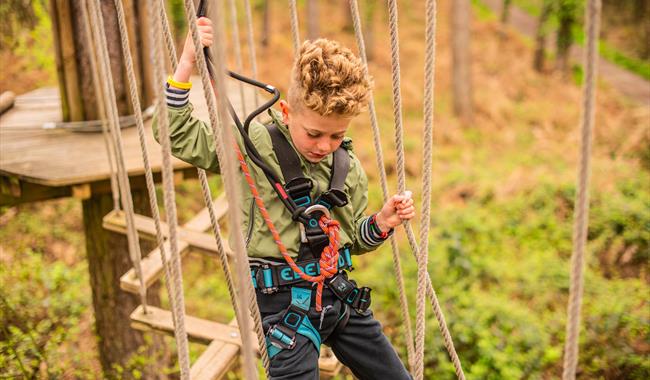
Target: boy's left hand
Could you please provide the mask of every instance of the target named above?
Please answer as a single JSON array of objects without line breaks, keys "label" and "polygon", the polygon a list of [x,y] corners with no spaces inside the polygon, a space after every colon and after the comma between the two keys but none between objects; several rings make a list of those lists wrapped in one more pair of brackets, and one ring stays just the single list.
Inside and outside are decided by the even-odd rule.
[{"label": "boy's left hand", "polygon": [[377,214],[376,219],[377,226],[381,229],[382,232],[387,232],[391,229],[394,228],[403,222],[412,219],[415,215],[415,209],[411,191],[406,190],[403,194],[396,194],[389,198],[382,208]]}]

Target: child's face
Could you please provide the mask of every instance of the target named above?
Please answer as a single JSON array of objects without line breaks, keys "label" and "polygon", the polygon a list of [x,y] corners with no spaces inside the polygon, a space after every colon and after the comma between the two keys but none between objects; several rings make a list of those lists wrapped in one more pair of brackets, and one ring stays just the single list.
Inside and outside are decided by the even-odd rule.
[{"label": "child's face", "polygon": [[307,109],[296,111],[292,110],[287,102],[281,100],[280,104],[283,116],[283,122],[288,125],[290,134],[295,147],[302,156],[312,163],[317,163],[336,150],[340,145],[350,124],[351,118],[345,118],[334,116],[322,116],[317,113]]}]

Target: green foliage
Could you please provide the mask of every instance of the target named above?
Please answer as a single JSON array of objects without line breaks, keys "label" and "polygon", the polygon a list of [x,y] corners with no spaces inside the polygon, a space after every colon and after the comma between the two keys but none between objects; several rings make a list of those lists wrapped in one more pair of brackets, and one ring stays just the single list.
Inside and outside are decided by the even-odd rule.
[{"label": "green foliage", "polygon": [[74,350],[67,351],[61,347],[63,343],[70,340],[75,341],[79,338],[82,313],[89,307],[90,299],[85,264],[80,264],[70,267],[61,262],[47,263],[40,254],[28,250],[9,265],[1,265],[0,270],[0,307],[0,367],[5,375],[29,378],[35,377],[54,378],[66,375],[81,378],[83,372],[90,373],[89,369],[84,370],[83,366],[88,363],[88,357],[94,353]]},{"label": "green foliage", "polygon": [[16,56],[24,58],[27,65],[26,69],[30,70],[39,69],[45,69],[49,71],[51,76],[54,76],[55,68],[54,55],[52,50],[53,42],[51,21],[49,16],[46,2],[41,0],[29,2],[19,1],[9,1],[0,3],[0,16],[4,20],[1,24],[3,25],[0,41],[0,50],[8,49],[13,51]]},{"label": "green foliage", "polygon": [[[571,236],[575,190],[573,184],[542,183],[534,189],[504,200],[494,200],[488,184],[464,206],[435,211],[429,250],[429,271],[466,374],[470,378],[493,379],[528,379],[559,377],[564,341],[569,283],[569,259],[572,249]],[[645,343],[650,336],[647,285],[638,273],[647,269],[650,234],[650,192],[644,184],[650,179],[643,173],[640,178],[624,181],[611,192],[594,191],[592,196],[579,367],[585,378],[617,378],[642,379],[650,377],[650,368]],[[400,326],[401,315],[396,307],[399,297],[395,282],[376,273],[393,273],[391,256],[384,246],[373,258],[361,257],[357,266],[363,268],[352,276],[373,289],[373,309],[386,326]],[[428,313],[425,378],[454,379],[455,375],[442,341],[433,313]],[[411,313],[414,309],[417,271],[411,257],[402,261]],[[634,252],[627,266],[604,267],[599,257],[615,249],[617,253]],[[404,359],[406,355],[402,330],[387,330]]]},{"label": "green foliage", "polygon": [[[573,42],[581,45],[585,45],[585,36],[583,28],[583,12],[584,2],[575,0],[560,0],[555,8],[556,10],[552,15],[547,22],[549,29],[556,29],[562,17],[566,17],[576,20],[571,29],[571,34]],[[599,42],[599,52],[601,57],[650,81],[650,62],[635,57],[625,53],[601,38]],[[539,16],[542,0],[514,0],[514,4],[518,6],[533,16]],[[574,67],[574,79],[577,79]],[[639,38],[643,38],[640,34]]]},{"label": "green foliage", "polygon": [[489,7],[483,2],[479,0],[471,0],[472,8],[479,20],[485,21],[494,20],[495,16]]},{"label": "green foliage", "polygon": [[650,80],[650,62],[646,61],[643,61],[627,55],[613,47],[605,41],[601,41],[599,45],[599,54],[605,59],[613,63],[639,75],[648,80]]},{"label": "green foliage", "polygon": [[573,64],[571,72],[572,72],[572,78],[575,84],[578,85],[582,85],[584,77],[584,72],[581,65],[577,64]]},{"label": "green foliage", "polygon": [[184,1],[182,0],[167,0],[167,6],[166,8],[169,19],[172,26],[174,35],[178,38],[178,36],[183,36],[186,32],[187,27],[185,14]]}]

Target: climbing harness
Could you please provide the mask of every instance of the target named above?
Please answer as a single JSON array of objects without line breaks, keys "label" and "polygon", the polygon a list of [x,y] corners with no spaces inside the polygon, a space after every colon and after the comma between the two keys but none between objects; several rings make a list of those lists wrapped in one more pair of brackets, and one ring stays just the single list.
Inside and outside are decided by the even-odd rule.
[{"label": "climbing harness", "polygon": [[310,193],[313,187],[313,181],[309,178],[305,177],[302,171],[299,157],[295,150],[280,129],[280,122],[270,109],[269,111],[273,122],[265,126],[270,134],[274,151],[278,159],[285,182],[284,186],[288,195],[298,207],[306,207],[305,212],[309,217],[306,223],[302,220],[300,221],[301,243],[308,245],[312,255],[317,258],[328,243],[327,237],[319,226],[318,221],[323,214],[329,218],[329,211],[334,207],[343,207],[349,202],[344,191],[345,181],[349,170],[350,160],[348,152],[349,146],[342,144],[333,154],[329,187],[327,191],[319,195],[316,199],[312,200]]},{"label": "climbing harness", "polygon": [[299,334],[308,338],[314,345],[318,353],[320,353],[321,339],[320,333],[311,323],[309,319],[308,314],[311,302],[311,294],[312,290],[309,288],[291,287],[291,304],[284,313],[279,322],[270,328],[267,334],[267,349],[271,358],[284,349],[294,349],[296,342],[296,335]]},{"label": "climbing harness", "polygon": [[[267,262],[259,264],[253,263],[251,266],[251,275],[254,287],[264,294],[272,294],[277,292],[282,287],[298,284],[308,283],[295,273],[289,265],[281,263],[273,264]],[[338,267],[339,271],[346,270],[350,271],[353,269],[349,245],[348,245],[339,250]],[[318,264],[318,259],[307,259],[296,263],[299,268],[305,273],[311,276],[317,276],[319,271]]]}]

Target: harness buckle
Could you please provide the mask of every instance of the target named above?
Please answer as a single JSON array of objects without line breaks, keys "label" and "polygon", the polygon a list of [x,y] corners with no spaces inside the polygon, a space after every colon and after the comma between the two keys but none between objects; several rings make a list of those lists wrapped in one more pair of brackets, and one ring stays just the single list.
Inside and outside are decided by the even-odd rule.
[{"label": "harness buckle", "polygon": [[270,344],[281,349],[294,349],[296,342],[296,335],[295,331],[285,328],[280,324],[276,324],[269,329],[267,333],[268,338]]},{"label": "harness buckle", "polygon": [[[305,197],[305,196],[309,199],[310,192],[313,187],[313,182],[311,179],[304,177],[298,177],[291,180],[285,184],[285,188],[291,197],[295,200],[298,198]],[[307,200],[307,204],[311,203]]]},{"label": "harness buckle", "polygon": [[336,189],[330,189],[320,195],[319,203],[324,201],[332,207],[343,207],[348,203],[348,199],[346,195],[343,191]]},{"label": "harness buckle", "polygon": [[359,295],[357,299],[356,305],[354,305],[355,310],[359,312],[365,312],[369,307],[371,303],[371,297],[370,293],[372,289],[367,287],[363,287],[358,290],[360,290]]},{"label": "harness buckle", "polygon": [[355,294],[354,290],[356,290],[356,286],[342,274],[339,273],[331,278],[328,282],[328,286],[336,296],[340,299],[349,303],[347,300],[350,296]]},{"label": "harness buckle", "polygon": [[327,284],[328,288],[333,292],[336,297],[353,308],[358,312],[365,312],[369,307],[371,303],[371,288],[365,287],[359,288],[353,280],[348,280],[344,272],[336,275],[329,280]]},{"label": "harness buckle", "polygon": [[269,264],[261,264],[257,269],[254,274],[255,282],[257,286],[263,294],[271,294],[275,293],[280,289],[277,285],[277,281],[274,277],[274,272],[272,268]]}]

